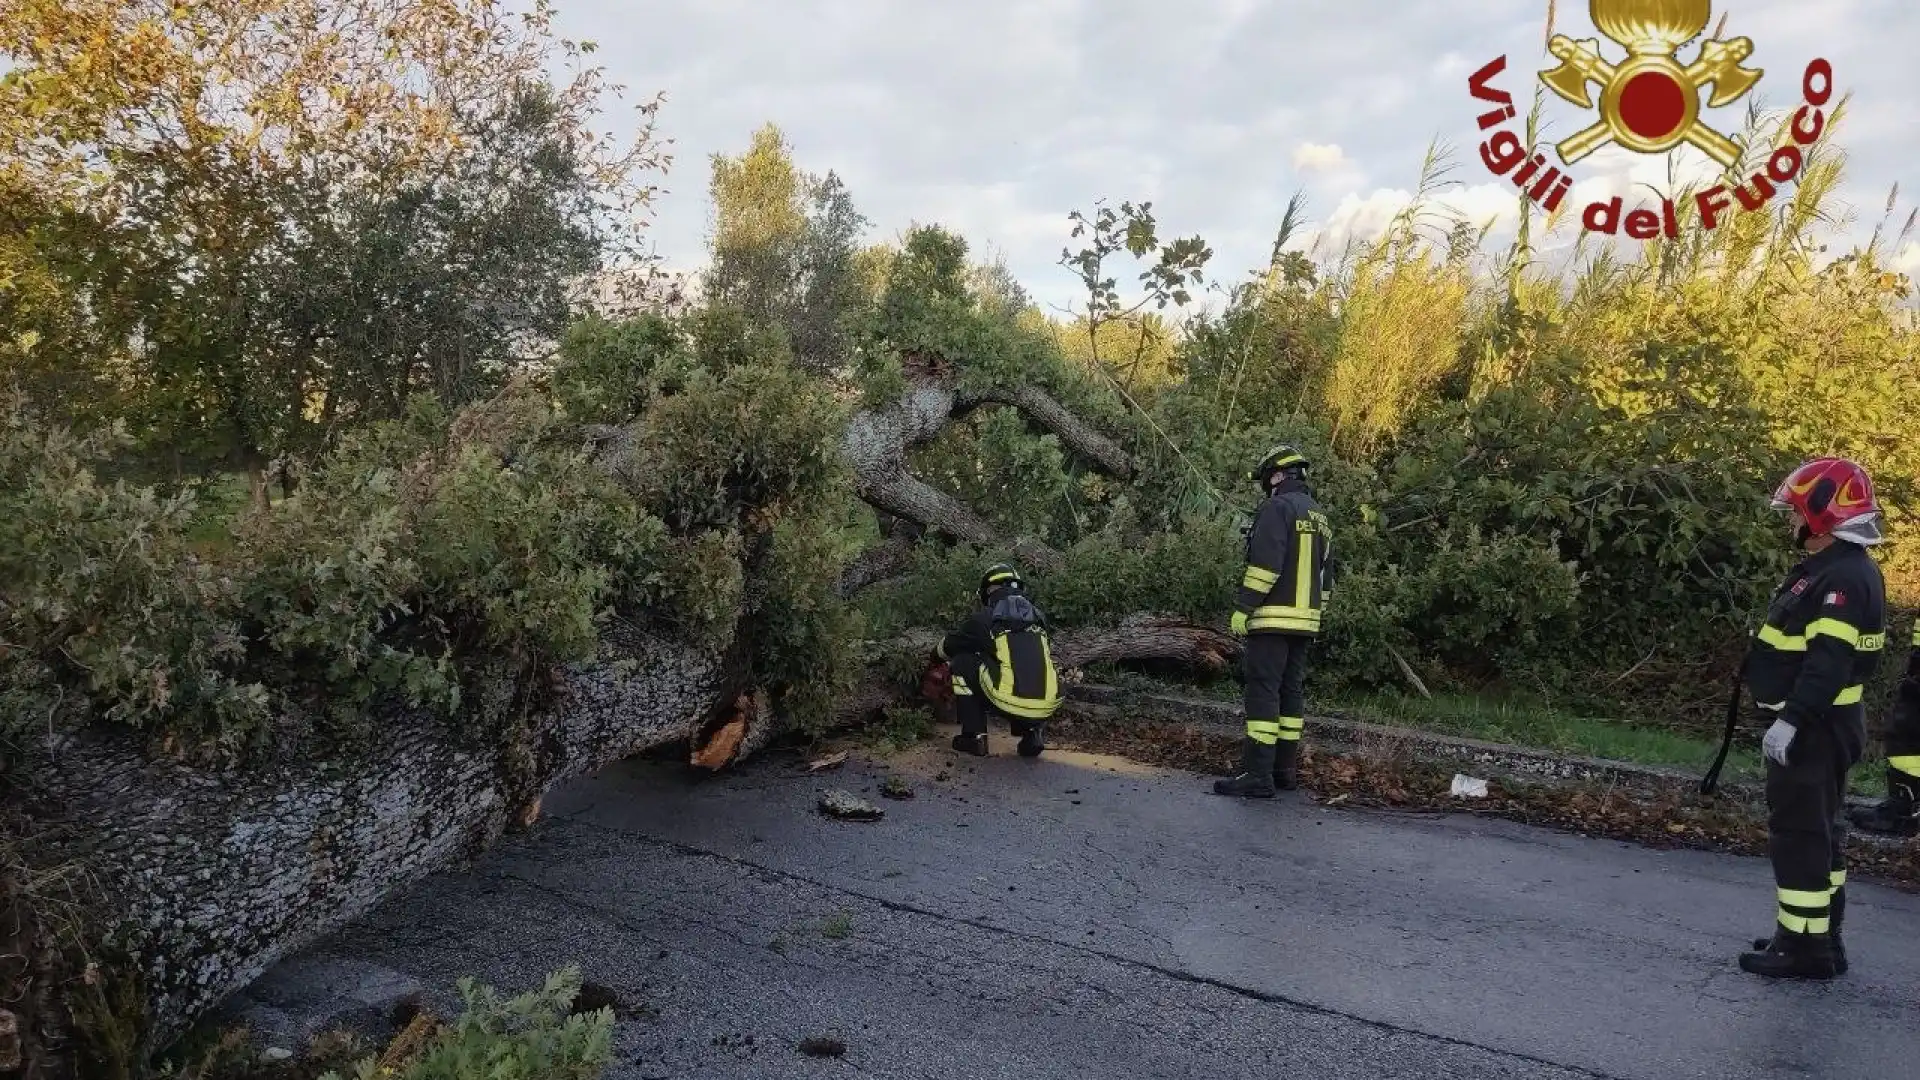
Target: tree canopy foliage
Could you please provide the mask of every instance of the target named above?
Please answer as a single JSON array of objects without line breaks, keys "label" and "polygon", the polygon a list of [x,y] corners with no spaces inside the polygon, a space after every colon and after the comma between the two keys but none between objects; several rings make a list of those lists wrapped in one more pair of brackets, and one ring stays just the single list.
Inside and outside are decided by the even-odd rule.
[{"label": "tree canopy foliage", "polygon": [[[1032,537],[1065,553],[1066,565],[1036,572],[1056,616],[1071,625],[1147,610],[1217,619],[1238,567],[1237,532],[1254,499],[1239,477],[1252,457],[1280,439],[1308,448],[1345,568],[1319,671],[1327,689],[1391,686],[1403,657],[1439,685],[1519,688],[1590,704],[1682,714],[1709,701],[1752,613],[1789,555],[1763,493],[1800,456],[1856,454],[1879,476],[1896,538],[1910,519],[1915,334],[1896,309],[1912,287],[1867,251],[1817,267],[1806,207],[1626,259],[1596,251],[1556,274],[1532,263],[1529,248],[1487,253],[1420,197],[1380,237],[1329,262],[1288,250],[1298,206],[1281,225],[1273,262],[1175,324],[1159,312],[1192,307],[1212,254],[1200,237],[1163,242],[1146,203],[1069,216],[1084,246],[1061,261],[1089,290],[1085,310],[1068,323],[1040,311],[1002,268],[975,262],[966,239],[935,225],[871,246],[844,185],[800,170],[779,130],[765,126],[740,156],[713,159],[714,259],[706,301],[688,314],[576,319],[560,333],[555,362],[505,385],[439,377],[480,323],[421,340],[425,376],[390,382],[328,419],[340,433],[297,459],[303,497],[249,516],[214,556],[196,546],[187,496],[100,480],[110,428],[75,437],[31,420],[23,397],[6,427],[10,595],[10,690],[27,716],[54,701],[91,700],[101,716],[232,746],[263,738],[289,715],[343,723],[381,694],[454,708],[476,676],[588,655],[607,611],[624,610],[707,633],[747,625],[764,674],[809,715],[824,718],[859,664],[854,643],[958,614],[973,567],[1006,553],[927,537],[910,572],[842,605],[833,579],[882,526],[849,488],[836,447],[849,410],[890,400],[933,369],[972,389],[1038,385],[1123,441],[1138,473],[1108,476],[1012,409],[977,409],[912,454],[915,474],[981,512],[1006,537]],[[325,340],[299,362],[342,375],[382,351],[365,324],[390,310],[344,297]],[[624,465],[609,474],[588,464],[595,426],[630,425]],[[1915,603],[1915,549],[1898,541],[1884,552],[1898,604]],[[1838,168],[1818,157],[1800,201],[1829,192]],[[455,154],[427,184],[495,160]],[[485,252],[517,245],[509,230],[468,234]],[[365,190],[343,186],[332,208],[361,206]],[[230,354],[277,368],[286,358],[242,349]],[[563,259],[541,271],[554,284],[572,270]],[[1140,266],[1122,289],[1116,259]]]},{"label": "tree canopy foliage", "polygon": [[0,372],[80,424],[123,421],[149,456],[170,460],[177,475],[222,462],[260,474],[269,459],[323,449],[351,424],[399,417],[410,393],[426,389],[450,404],[476,400],[500,386],[512,364],[566,327],[568,283],[633,253],[662,152],[648,126],[657,101],[640,106],[638,133],[619,141],[592,129],[603,86],[599,70],[586,68],[563,86],[547,81],[547,66],[582,50],[552,38],[547,0],[518,16],[494,0],[229,0],[181,5],[156,0],[6,1],[0,5],[0,45],[10,62],[0,92]]}]

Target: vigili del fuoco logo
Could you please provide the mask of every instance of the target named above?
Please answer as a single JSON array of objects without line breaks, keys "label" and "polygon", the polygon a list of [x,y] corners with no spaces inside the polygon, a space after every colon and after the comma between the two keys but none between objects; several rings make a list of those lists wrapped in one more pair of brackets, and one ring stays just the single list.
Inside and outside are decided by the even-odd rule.
[{"label": "vigili del fuoco logo", "polygon": [[[1644,155],[1664,155],[1684,144],[1695,146],[1731,173],[1744,151],[1740,141],[1713,127],[1702,116],[1702,93],[1711,90],[1705,107],[1720,108],[1743,99],[1761,79],[1764,69],[1743,66],[1754,54],[1753,42],[1747,37],[1723,38],[1725,16],[1713,36],[1701,43],[1692,62],[1682,64],[1677,53],[1704,32],[1711,17],[1710,0],[1590,0],[1593,26],[1627,55],[1610,61],[1597,39],[1574,40],[1554,33],[1547,48],[1559,66],[1539,72],[1540,81],[1558,97],[1582,110],[1598,110],[1591,123],[1553,146],[1561,164],[1568,168],[1610,143]],[[1814,59],[1805,69],[1801,85],[1802,104],[1791,118],[1791,136],[1747,180],[1729,176],[1693,196],[1702,228],[1713,229],[1736,213],[1762,210],[1804,166],[1804,149],[1818,140],[1826,121],[1823,108],[1833,96],[1833,69],[1826,59]],[[1472,97],[1495,106],[1478,117],[1479,129],[1493,132],[1479,145],[1480,158],[1495,175],[1508,177],[1534,204],[1556,212],[1575,181],[1504,124],[1518,117],[1512,95],[1491,85],[1508,65],[1504,53],[1474,72],[1468,81]],[[1622,215],[1624,200],[1618,196],[1586,205],[1580,218],[1587,231],[1647,240],[1678,237],[1677,213],[1672,199],[1663,199],[1658,209],[1634,208]]]}]

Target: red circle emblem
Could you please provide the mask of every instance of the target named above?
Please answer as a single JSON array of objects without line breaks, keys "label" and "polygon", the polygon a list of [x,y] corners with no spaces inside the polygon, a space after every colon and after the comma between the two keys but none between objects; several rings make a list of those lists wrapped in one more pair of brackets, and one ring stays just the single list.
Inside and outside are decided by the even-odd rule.
[{"label": "red circle emblem", "polygon": [[1621,119],[1627,128],[1642,139],[1659,140],[1676,134],[1686,114],[1685,90],[1671,75],[1659,71],[1644,71],[1633,76],[1622,90],[1619,108]]}]

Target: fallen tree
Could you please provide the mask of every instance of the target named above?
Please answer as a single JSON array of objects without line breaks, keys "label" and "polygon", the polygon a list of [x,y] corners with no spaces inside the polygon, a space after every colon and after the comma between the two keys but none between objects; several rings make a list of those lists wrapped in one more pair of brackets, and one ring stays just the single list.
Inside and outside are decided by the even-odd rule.
[{"label": "fallen tree", "polygon": [[[542,795],[554,785],[633,754],[685,745],[691,764],[716,769],[736,764],[787,730],[759,696],[733,682],[715,655],[641,635],[610,637],[603,657],[561,673],[552,707],[527,718],[504,747],[490,747],[421,716],[398,713],[380,718],[385,737],[371,753],[216,774],[151,757],[135,739],[91,733],[45,748],[32,803],[48,828],[110,820],[112,828],[84,830],[84,845],[58,856],[86,864],[112,899],[113,937],[138,960],[134,978],[147,1010],[140,1045],[151,1051],[277,962],[435,871],[484,850],[512,825],[532,823]],[[1129,659],[1166,659],[1217,672],[1231,661],[1236,645],[1218,630],[1145,617],[1117,627],[1080,629],[1059,635],[1058,656],[1063,667]],[[840,712],[848,722],[909,697],[911,684],[877,670]],[[902,649],[923,650],[929,637],[895,643]]]},{"label": "fallen tree", "polygon": [[714,655],[641,636],[612,640],[606,659],[561,674],[554,707],[529,716],[504,746],[491,746],[418,714],[396,713],[379,718],[385,735],[370,751],[217,774],[154,758],[135,739],[91,733],[45,749],[32,794],[37,816],[45,826],[105,822],[85,832],[82,848],[61,852],[98,875],[115,909],[107,922],[138,962],[137,978],[148,1009],[144,1042],[151,1047],[177,1034],[193,1019],[285,956],[451,861],[489,846],[514,820],[529,821],[541,795],[554,784],[638,751],[698,738],[726,689],[726,676]]},{"label": "fallen tree", "polygon": [[[633,754],[681,747],[692,766],[719,770],[746,759],[794,727],[751,673],[752,634],[741,629],[696,643],[616,619],[600,636],[597,655],[554,672],[532,710],[499,709],[505,724],[455,723],[422,710],[381,709],[371,721],[377,736],[369,743],[221,769],[195,766],[154,753],[152,743],[125,729],[95,726],[51,736],[29,749],[23,795],[39,835],[66,837],[57,848],[33,851],[36,862],[76,865],[97,883],[102,905],[90,915],[97,942],[111,940],[131,961],[126,971],[85,970],[81,983],[119,978],[139,1013],[108,1039],[141,1060],[267,968],[436,870],[482,851],[515,823],[530,823],[551,786]],[[1040,560],[1059,557],[1043,546],[1003,540],[967,508],[912,476],[904,458],[955,420],[990,404],[1014,407],[1096,466],[1124,474],[1133,467],[1123,452],[1043,391],[965,393],[923,371],[896,403],[854,413],[839,448],[858,494],[890,523],[891,534],[837,578],[843,596],[882,579],[930,535],[977,544],[1007,544]],[[1058,635],[1057,658],[1068,670],[1090,663],[1158,659],[1216,672],[1230,662],[1237,645],[1217,630],[1144,615],[1107,628],[1072,628]],[[901,663],[932,644],[931,630],[879,647],[859,685],[835,705],[834,720],[849,723],[914,695]],[[642,422],[587,433],[604,472],[642,489],[659,452],[635,434]],[[100,1040],[99,1012],[26,1016],[32,1046]],[[744,611],[766,590],[765,563],[749,539],[738,603]],[[511,440],[501,439],[503,467],[513,468]]]}]

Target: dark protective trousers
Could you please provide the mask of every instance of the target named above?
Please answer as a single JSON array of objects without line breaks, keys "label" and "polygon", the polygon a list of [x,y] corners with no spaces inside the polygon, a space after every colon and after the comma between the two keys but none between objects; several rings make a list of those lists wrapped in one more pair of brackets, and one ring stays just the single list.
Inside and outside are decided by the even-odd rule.
[{"label": "dark protective trousers", "polygon": [[1831,708],[1819,722],[1802,725],[1789,748],[1787,767],[1768,759],[1765,788],[1769,812],[1769,853],[1778,889],[1779,924],[1787,930],[1804,934],[1829,933],[1833,893],[1845,885],[1845,824],[1842,815],[1849,773],[1862,757],[1866,742],[1865,705],[1856,704]]},{"label": "dark protective trousers", "polygon": [[1007,719],[1013,736],[1024,737],[1034,729],[1036,722],[1007,715],[996,707],[980,688],[998,676],[997,667],[976,654],[960,653],[949,659],[954,696],[955,710],[963,735],[986,734],[989,713]]},{"label": "dark protective trousers", "polygon": [[1243,656],[1244,704],[1248,737],[1269,746],[1281,742],[1299,743],[1304,729],[1304,687],[1309,639],[1306,635],[1254,633],[1247,636]]},{"label": "dark protective trousers", "polygon": [[[1889,782],[1903,784],[1915,802],[1920,802],[1920,700],[1903,700],[1894,710],[1886,737],[1886,752],[1890,774]],[[1901,692],[1904,696],[1908,691],[1903,687]]]}]

